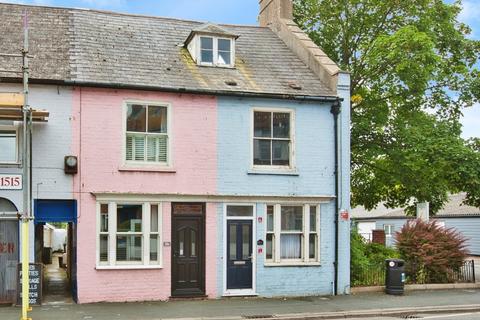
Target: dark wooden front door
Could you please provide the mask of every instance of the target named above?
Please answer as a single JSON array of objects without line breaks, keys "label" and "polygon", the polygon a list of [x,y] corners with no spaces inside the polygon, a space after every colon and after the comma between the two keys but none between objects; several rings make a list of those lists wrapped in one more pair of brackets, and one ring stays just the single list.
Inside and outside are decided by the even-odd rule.
[{"label": "dark wooden front door", "polygon": [[176,203],[172,205],[172,296],[198,296],[205,295],[205,239],[204,232],[205,228],[204,223],[205,208],[204,204],[186,204]]},{"label": "dark wooden front door", "polygon": [[252,220],[228,220],[227,225],[227,289],[252,289]]}]

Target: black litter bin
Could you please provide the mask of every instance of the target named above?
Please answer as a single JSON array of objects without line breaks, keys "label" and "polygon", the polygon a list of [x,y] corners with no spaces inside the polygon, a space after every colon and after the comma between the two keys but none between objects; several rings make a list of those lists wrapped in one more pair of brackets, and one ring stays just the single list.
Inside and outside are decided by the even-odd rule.
[{"label": "black litter bin", "polygon": [[387,259],[386,262],[385,285],[385,293],[393,295],[401,295],[404,293],[405,271],[405,261],[400,259]]}]

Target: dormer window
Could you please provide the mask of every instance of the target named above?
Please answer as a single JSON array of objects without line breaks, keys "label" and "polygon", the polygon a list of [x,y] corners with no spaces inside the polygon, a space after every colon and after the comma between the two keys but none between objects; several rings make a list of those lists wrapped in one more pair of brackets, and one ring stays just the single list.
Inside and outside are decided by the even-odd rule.
[{"label": "dormer window", "polygon": [[201,62],[204,63],[208,63],[213,64],[214,62],[213,56],[214,50],[213,45],[214,39],[211,37],[200,37]]},{"label": "dormer window", "polygon": [[206,66],[229,67],[234,67],[235,56],[235,40],[239,37],[218,26],[210,24],[208,24],[192,31],[186,42],[187,48],[195,62],[199,65]]},{"label": "dormer window", "polygon": [[218,41],[218,62],[219,64],[230,65],[232,60],[231,57],[231,40],[227,39],[217,39]]},{"label": "dormer window", "polygon": [[228,39],[213,37],[204,36],[200,36],[200,65],[232,66],[232,53],[231,46],[232,40]]}]

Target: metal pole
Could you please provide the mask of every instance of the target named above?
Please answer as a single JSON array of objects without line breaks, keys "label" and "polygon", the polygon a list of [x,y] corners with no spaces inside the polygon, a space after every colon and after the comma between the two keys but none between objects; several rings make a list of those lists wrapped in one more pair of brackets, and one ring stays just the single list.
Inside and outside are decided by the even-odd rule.
[{"label": "metal pole", "polygon": [[29,152],[30,128],[30,113],[28,101],[28,78],[29,74],[28,57],[28,16],[26,10],[24,13],[24,39],[22,55],[23,59],[23,87],[24,94],[23,117],[23,143],[22,147],[23,175],[23,205],[24,213],[22,217],[22,316],[21,320],[28,320],[28,311],[30,311],[29,300],[29,227],[31,206],[30,191],[30,176],[29,171],[30,165],[29,161],[30,157]]}]

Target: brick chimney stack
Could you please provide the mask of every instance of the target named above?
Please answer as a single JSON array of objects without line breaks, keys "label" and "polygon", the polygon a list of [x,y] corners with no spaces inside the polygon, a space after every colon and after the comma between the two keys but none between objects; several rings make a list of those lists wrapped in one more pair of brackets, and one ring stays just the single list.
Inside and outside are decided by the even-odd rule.
[{"label": "brick chimney stack", "polygon": [[259,0],[260,9],[259,18],[260,26],[270,28],[292,50],[335,94],[339,86],[338,75],[343,72],[339,68],[296,24],[293,20],[293,4],[292,0]]},{"label": "brick chimney stack", "polygon": [[259,22],[261,27],[267,27],[273,23],[277,22],[279,18],[284,19],[293,20],[293,5],[292,0],[259,0],[260,7]]}]

